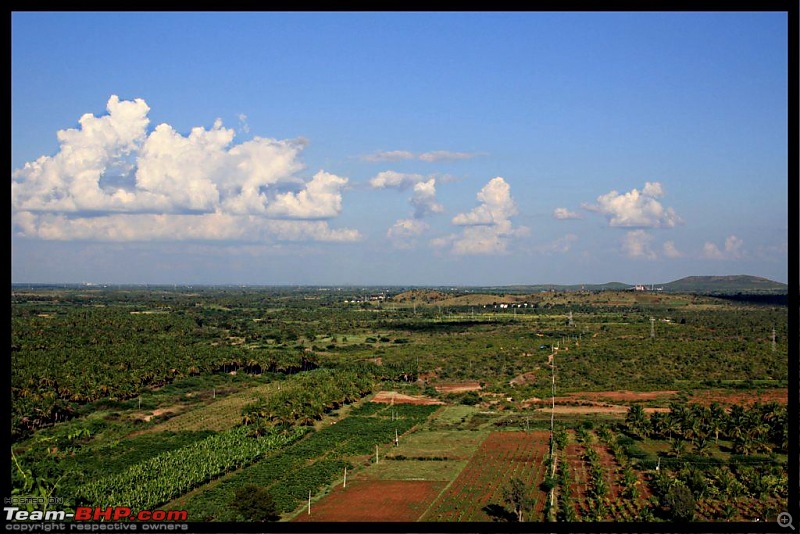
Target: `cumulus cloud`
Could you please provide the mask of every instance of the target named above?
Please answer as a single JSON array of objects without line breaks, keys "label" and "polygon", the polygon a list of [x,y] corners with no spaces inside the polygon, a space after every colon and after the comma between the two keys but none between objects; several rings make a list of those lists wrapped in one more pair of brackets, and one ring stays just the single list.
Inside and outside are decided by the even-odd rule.
[{"label": "cumulus cloud", "polygon": [[704,244],[702,256],[708,259],[726,260],[743,258],[745,255],[743,248],[744,242],[735,235],[731,235],[726,238],[724,246],[724,251],[720,249],[717,245],[711,242],[707,242]]},{"label": "cumulus cloud", "polygon": [[363,160],[371,162],[393,162],[414,159],[431,163],[446,160],[459,160],[468,159],[482,155],[481,153],[458,152],[440,150],[420,153],[416,154],[412,152],[400,150],[392,151],[381,151],[368,155],[362,157]]},{"label": "cumulus cloud", "polygon": [[650,234],[643,230],[628,231],[622,242],[622,250],[629,258],[653,260],[657,258],[657,254],[652,250],[651,245],[653,238]]},{"label": "cumulus cloud", "polygon": [[117,214],[92,217],[76,218],[62,214],[34,214],[30,212],[19,213],[17,222],[22,234],[27,237],[58,241],[86,240],[116,242],[157,241],[269,241],[275,239],[283,241],[313,241],[340,242],[357,241],[363,238],[357,230],[330,228],[327,221],[302,221],[269,219],[220,213],[198,214],[133,214],[122,216]]},{"label": "cumulus cloud", "polygon": [[553,213],[553,218],[560,220],[579,219],[582,217],[578,213],[570,211],[566,208],[556,208]]},{"label": "cumulus cloud", "polygon": [[63,130],[56,133],[61,149],[55,157],[42,156],[33,162],[29,162],[13,173],[11,188],[12,207],[26,211],[69,211],[105,209],[110,210],[123,209],[132,200],[124,190],[105,191],[100,188],[100,180],[104,171],[113,161],[124,158],[136,150],[145,139],[149,108],[143,100],[121,101],[115,96],[111,96],[106,107],[108,115],[98,118],[90,114],[83,115],[79,120],[80,128]]},{"label": "cumulus cloud", "polygon": [[725,245],[725,252],[731,257],[737,259],[744,257],[744,252],[742,249],[744,243],[741,239],[734,235],[731,235],[726,238]]},{"label": "cumulus cloud", "polygon": [[666,241],[662,247],[664,256],[671,258],[678,258],[684,256],[684,254],[678,250],[673,241]]},{"label": "cumulus cloud", "polygon": [[426,180],[425,176],[418,174],[401,173],[389,170],[385,171],[379,173],[369,181],[370,186],[377,189],[390,188],[401,190],[405,190],[413,186],[418,183]]},{"label": "cumulus cloud", "polygon": [[269,215],[300,219],[325,219],[335,217],[341,212],[342,206],[341,188],[347,184],[348,180],[320,170],[310,182],[305,185],[305,189],[297,193],[289,192],[277,195],[274,201],[268,205],[267,211]]},{"label": "cumulus cloud", "polygon": [[501,177],[496,177],[488,182],[476,196],[480,204],[470,212],[457,214],[452,220],[452,224],[464,227],[461,234],[440,238],[431,243],[435,246],[450,246],[453,253],[460,255],[485,254],[496,254],[505,253],[512,238],[528,235],[529,229],[525,227],[514,227],[510,218],[517,214],[517,207],[510,193],[510,185]]},{"label": "cumulus cloud", "polygon": [[444,212],[443,206],[436,202],[436,194],[435,179],[431,178],[429,181],[414,183],[413,191],[413,195],[410,202],[414,208],[414,217],[420,219],[430,214]]},{"label": "cumulus cloud", "polygon": [[718,246],[710,242],[705,242],[703,249],[703,257],[710,259],[724,259],[724,255],[718,247]]},{"label": "cumulus cloud", "polygon": [[417,219],[399,219],[387,232],[387,236],[396,248],[407,249],[413,248],[416,244],[416,238],[429,230],[429,225],[424,221]]},{"label": "cumulus cloud", "polygon": [[656,199],[664,196],[663,188],[659,182],[652,183],[648,182],[641,192],[635,188],[626,193],[621,194],[614,190],[597,198],[597,204],[583,204],[583,208],[587,210],[597,212],[607,217],[610,227],[661,228],[671,228],[683,222],[672,208],[666,208]]},{"label": "cumulus cloud", "polygon": [[456,215],[452,220],[453,224],[461,226],[486,225],[498,225],[508,221],[510,217],[517,214],[517,207],[510,194],[510,185],[501,177],[496,177],[486,184],[477,195],[480,205],[469,212]]},{"label": "cumulus cloud", "polygon": [[20,236],[48,239],[149,240],[170,239],[265,239],[273,228],[273,237],[292,239],[299,237],[328,241],[359,239],[355,231],[330,229],[325,221],[341,214],[341,191],[348,180],[320,170],[308,183],[296,174],[305,169],[298,156],[308,143],[305,139],[279,140],[256,137],[244,143],[234,144],[235,132],[217,120],[211,128],[194,127],[187,136],[162,123],[147,134],[149,106],[141,99],[123,101],[112,95],[107,104],[107,115],[98,118],[88,113],[80,118],[80,128],[58,131],[59,151],[53,156],[43,156],[12,173],[12,219]]},{"label": "cumulus cloud", "polygon": [[390,228],[387,234],[399,248],[411,248],[416,242],[408,239],[408,233],[411,229],[415,230],[415,235],[427,229],[428,225],[420,222],[410,223],[415,219],[422,219],[430,215],[443,212],[445,208],[436,200],[436,178],[415,174],[400,173],[393,171],[383,171],[370,180],[371,187],[378,189],[384,189],[389,188],[401,191],[412,189],[412,195],[409,201],[413,208],[413,219],[400,219]]}]

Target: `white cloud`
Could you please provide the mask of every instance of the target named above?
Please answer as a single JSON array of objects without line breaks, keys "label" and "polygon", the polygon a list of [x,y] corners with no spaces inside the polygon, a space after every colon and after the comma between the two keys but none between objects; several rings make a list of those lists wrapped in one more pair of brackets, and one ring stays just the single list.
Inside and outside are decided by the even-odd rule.
[{"label": "white cloud", "polygon": [[36,214],[22,212],[17,222],[23,236],[27,237],[58,241],[86,240],[116,242],[157,241],[269,241],[274,239],[282,241],[323,241],[344,242],[357,241],[363,238],[357,230],[330,228],[327,221],[303,221],[268,219],[257,217],[215,213],[194,215],[180,214],[136,214],[122,215],[116,214],[94,217],[76,218],[62,214]]},{"label": "white cloud", "polygon": [[457,152],[443,151],[435,151],[423,153],[418,156],[420,160],[428,162],[435,162],[445,160],[453,160],[470,159],[479,155],[480,154],[475,153]]},{"label": "white cloud", "polygon": [[443,151],[445,150],[432,151],[416,154],[412,152],[400,150],[392,151],[381,151],[368,155],[362,157],[363,160],[373,162],[393,162],[414,159],[431,163],[446,160],[456,160],[469,159],[483,154],[477,153]]},{"label": "white cloud", "polygon": [[249,126],[247,122],[247,115],[243,113],[240,113],[237,118],[238,118],[240,124],[240,128],[242,132],[247,133],[251,132]]},{"label": "white cloud", "polygon": [[671,258],[677,258],[682,257],[685,255],[678,250],[673,241],[666,241],[662,247],[664,256]]},{"label": "white cloud", "polygon": [[741,239],[734,235],[731,235],[726,238],[725,245],[725,250],[726,254],[732,258],[737,259],[742,258],[744,254],[742,247],[744,243]]},{"label": "white cloud", "polygon": [[273,219],[326,219],[338,216],[342,208],[341,190],[348,180],[320,170],[308,183],[296,174],[305,168],[298,156],[308,143],[305,139],[277,140],[258,137],[241,144],[233,144],[235,132],[217,119],[211,129],[196,127],[187,135],[180,134],[167,124],[161,124],[147,134],[149,108],[143,100],[123,101],[112,95],[107,104],[108,115],[97,117],[87,114],[80,118],[80,128],[58,131],[59,151],[53,156],[43,156],[12,173],[12,219],[18,235],[43,239],[130,240],[190,239],[201,240],[240,239],[263,239],[301,236],[317,240],[354,240],[358,233],[351,230],[333,230],[318,221],[296,221],[286,226]]},{"label": "white cloud", "polygon": [[431,178],[430,180],[416,183],[413,188],[413,195],[410,202],[414,208],[414,218],[422,218],[429,214],[444,212],[443,206],[436,202],[436,194],[435,179]]},{"label": "white cloud", "polygon": [[288,192],[283,194],[278,194],[275,199],[267,208],[267,214],[274,216],[301,219],[323,219],[335,217],[341,212],[342,206],[341,188],[347,184],[348,180],[320,170],[305,186],[305,189],[297,193]]},{"label": "white cloud", "polygon": [[274,220],[265,220],[264,224],[272,235],[274,235],[277,239],[287,241],[306,241],[310,240],[314,241],[331,242],[352,242],[361,240],[362,236],[358,230],[354,229],[331,229],[327,221]]},{"label": "white cloud", "polygon": [[716,245],[710,242],[705,242],[703,249],[703,257],[710,259],[724,259],[724,255]]},{"label": "white cloud", "polygon": [[424,221],[417,219],[399,219],[387,232],[387,236],[396,248],[407,249],[413,248],[416,244],[415,238],[428,231],[429,225]]},{"label": "white cloud", "polygon": [[659,198],[664,196],[663,188],[659,182],[646,182],[642,192],[643,195],[648,197],[655,198]]},{"label": "white cloud", "polygon": [[364,160],[372,162],[393,162],[410,159],[414,159],[416,157],[412,152],[396,150],[397,151],[382,151],[362,157]]},{"label": "white cloud", "polygon": [[622,242],[622,250],[629,258],[653,260],[657,258],[657,254],[652,249],[650,245],[653,239],[652,235],[643,230],[628,231]]},{"label": "white cloud", "polygon": [[370,186],[377,189],[390,188],[394,188],[400,190],[405,190],[426,179],[423,175],[415,174],[400,173],[390,170],[379,173],[369,181]]},{"label": "white cloud", "polygon": [[741,239],[734,235],[731,235],[726,238],[724,246],[724,251],[720,249],[717,245],[711,242],[707,242],[704,244],[702,256],[708,259],[725,260],[745,258],[745,253],[742,247],[744,243]]},{"label": "white cloud", "polygon": [[439,239],[431,243],[435,246],[451,245],[453,253],[460,255],[483,254],[498,254],[505,253],[512,238],[528,235],[529,229],[525,227],[514,227],[509,217],[517,214],[517,207],[510,194],[510,187],[502,177],[496,177],[488,182],[477,195],[480,204],[469,212],[456,215],[452,220],[453,225],[464,226],[461,234]]},{"label": "white cloud", "polygon": [[159,124],[147,138],[139,154],[136,176],[136,191],[130,193],[135,197],[138,192],[143,193],[138,199],[149,198],[151,202],[139,203],[141,208],[173,211],[192,210],[211,212],[220,202],[220,192],[217,183],[227,179],[227,146],[233,141],[234,133],[233,129],[224,129],[219,119],[209,131],[201,127],[193,128],[188,137],[184,137],[167,124]]},{"label": "white cloud", "polygon": [[131,199],[123,192],[101,190],[99,183],[104,170],[116,160],[124,158],[133,152],[145,139],[149,108],[143,100],[121,101],[115,96],[111,96],[106,107],[108,115],[98,118],[90,114],[83,115],[79,120],[80,128],[57,131],[60,150],[54,157],[43,156],[13,173],[11,188],[12,207],[21,211],[55,211],[72,212],[80,210],[123,209]]},{"label": "white cloud", "polygon": [[494,225],[501,224],[517,213],[516,205],[510,194],[510,187],[502,177],[495,177],[476,195],[481,204],[469,212],[456,215],[452,220],[453,224],[461,226],[484,225]]},{"label": "white cloud", "polygon": [[[424,176],[417,174],[406,174],[393,171],[383,171],[370,180],[371,187],[380,189],[391,188],[401,191],[412,188],[413,193],[409,201],[414,209],[413,218],[418,220],[432,214],[444,212],[444,207],[436,201],[436,177],[431,177],[426,180]],[[414,229],[427,228],[426,224],[419,222],[412,224],[412,219],[400,219],[388,232],[389,237],[394,239],[395,245],[399,248],[410,248],[415,245],[415,241],[407,239],[409,230]]]},{"label": "white cloud", "polygon": [[579,213],[569,211],[567,208],[556,208],[553,213],[553,217],[559,220],[580,219],[581,217]]},{"label": "white cloud", "polygon": [[683,222],[672,208],[665,208],[656,198],[661,198],[664,194],[661,184],[657,182],[653,183],[647,182],[641,193],[635,188],[624,194],[613,191],[598,197],[595,205],[583,204],[584,209],[597,212],[606,216],[609,221],[609,225],[613,227],[670,228]]}]

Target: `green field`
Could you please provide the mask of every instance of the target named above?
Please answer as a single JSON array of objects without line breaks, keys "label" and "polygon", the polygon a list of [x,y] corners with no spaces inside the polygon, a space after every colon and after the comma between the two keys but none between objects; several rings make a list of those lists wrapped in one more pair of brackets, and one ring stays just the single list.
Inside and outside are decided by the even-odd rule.
[{"label": "green field", "polygon": [[[488,435],[555,430],[571,437],[558,447],[590,447],[577,439],[578,434],[591,441],[598,459],[563,454],[555,499],[526,520],[675,520],[666,496],[678,486],[690,488],[695,519],[716,521],[767,519],[786,497],[788,395],[787,307],[774,304],[695,294],[640,293],[627,291],[460,293],[456,290],[398,292],[382,302],[343,302],[358,297],[310,289],[15,289],[12,296],[12,485],[17,496],[47,494],[64,499],[67,506],[104,505],[112,492],[116,503],[190,511],[190,521],[248,521],[247,512],[236,508],[236,492],[252,483],[271,493],[280,517],[289,521],[311,501],[342,497],[334,491],[343,481],[345,467],[353,481],[435,481],[442,499],[467,472],[480,481],[481,466],[474,463]],[[500,521],[512,520],[498,485],[511,483],[505,478],[474,487],[475,495],[493,495],[486,509],[469,512]],[[369,402],[381,390],[445,403],[426,406]],[[640,479],[634,497],[621,474],[627,466]],[[182,476],[147,477],[156,463]],[[509,472],[514,459],[492,459]],[[667,502],[640,498],[641,493],[663,497]],[[523,472],[544,474],[542,464]],[[470,386],[447,393],[441,386]],[[531,489],[549,481],[526,480]],[[557,410],[550,412],[555,382]],[[633,407],[647,408],[632,421]]]}]

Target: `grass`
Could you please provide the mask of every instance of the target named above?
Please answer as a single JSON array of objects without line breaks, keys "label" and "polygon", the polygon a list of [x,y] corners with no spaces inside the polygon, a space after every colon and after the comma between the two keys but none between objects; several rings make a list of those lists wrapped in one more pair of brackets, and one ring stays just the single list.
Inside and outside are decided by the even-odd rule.
[{"label": "grass", "polygon": [[363,471],[360,476],[368,479],[391,480],[406,480],[449,481],[454,480],[467,464],[469,459],[454,461],[431,461],[409,460],[385,460],[372,465]]},{"label": "grass", "polygon": [[458,405],[445,407],[438,415],[435,422],[436,428],[463,427],[478,411],[478,409],[472,406]]},{"label": "grass", "polygon": [[144,431],[146,432],[187,431],[209,430],[222,431],[232,428],[241,422],[242,416],[242,409],[248,404],[254,401],[261,395],[267,396],[277,389],[279,383],[270,383],[256,386],[223,397],[219,396],[208,404],[175,416]]},{"label": "grass", "polygon": [[[420,430],[401,440],[400,446],[387,453],[387,456],[397,456],[401,455],[407,458],[446,458],[450,460],[470,458],[487,436],[486,432],[469,432],[454,430]],[[436,463],[435,461],[422,461],[425,465]]]}]

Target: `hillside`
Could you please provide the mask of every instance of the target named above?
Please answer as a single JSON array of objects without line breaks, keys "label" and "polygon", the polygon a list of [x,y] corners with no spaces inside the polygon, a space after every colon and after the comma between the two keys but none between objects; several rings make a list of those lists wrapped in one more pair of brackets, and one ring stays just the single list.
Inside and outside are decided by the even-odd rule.
[{"label": "hillside", "polygon": [[764,278],[747,275],[727,275],[725,276],[690,276],[671,282],[659,285],[665,291],[695,293],[776,293],[789,291],[787,285]]}]

